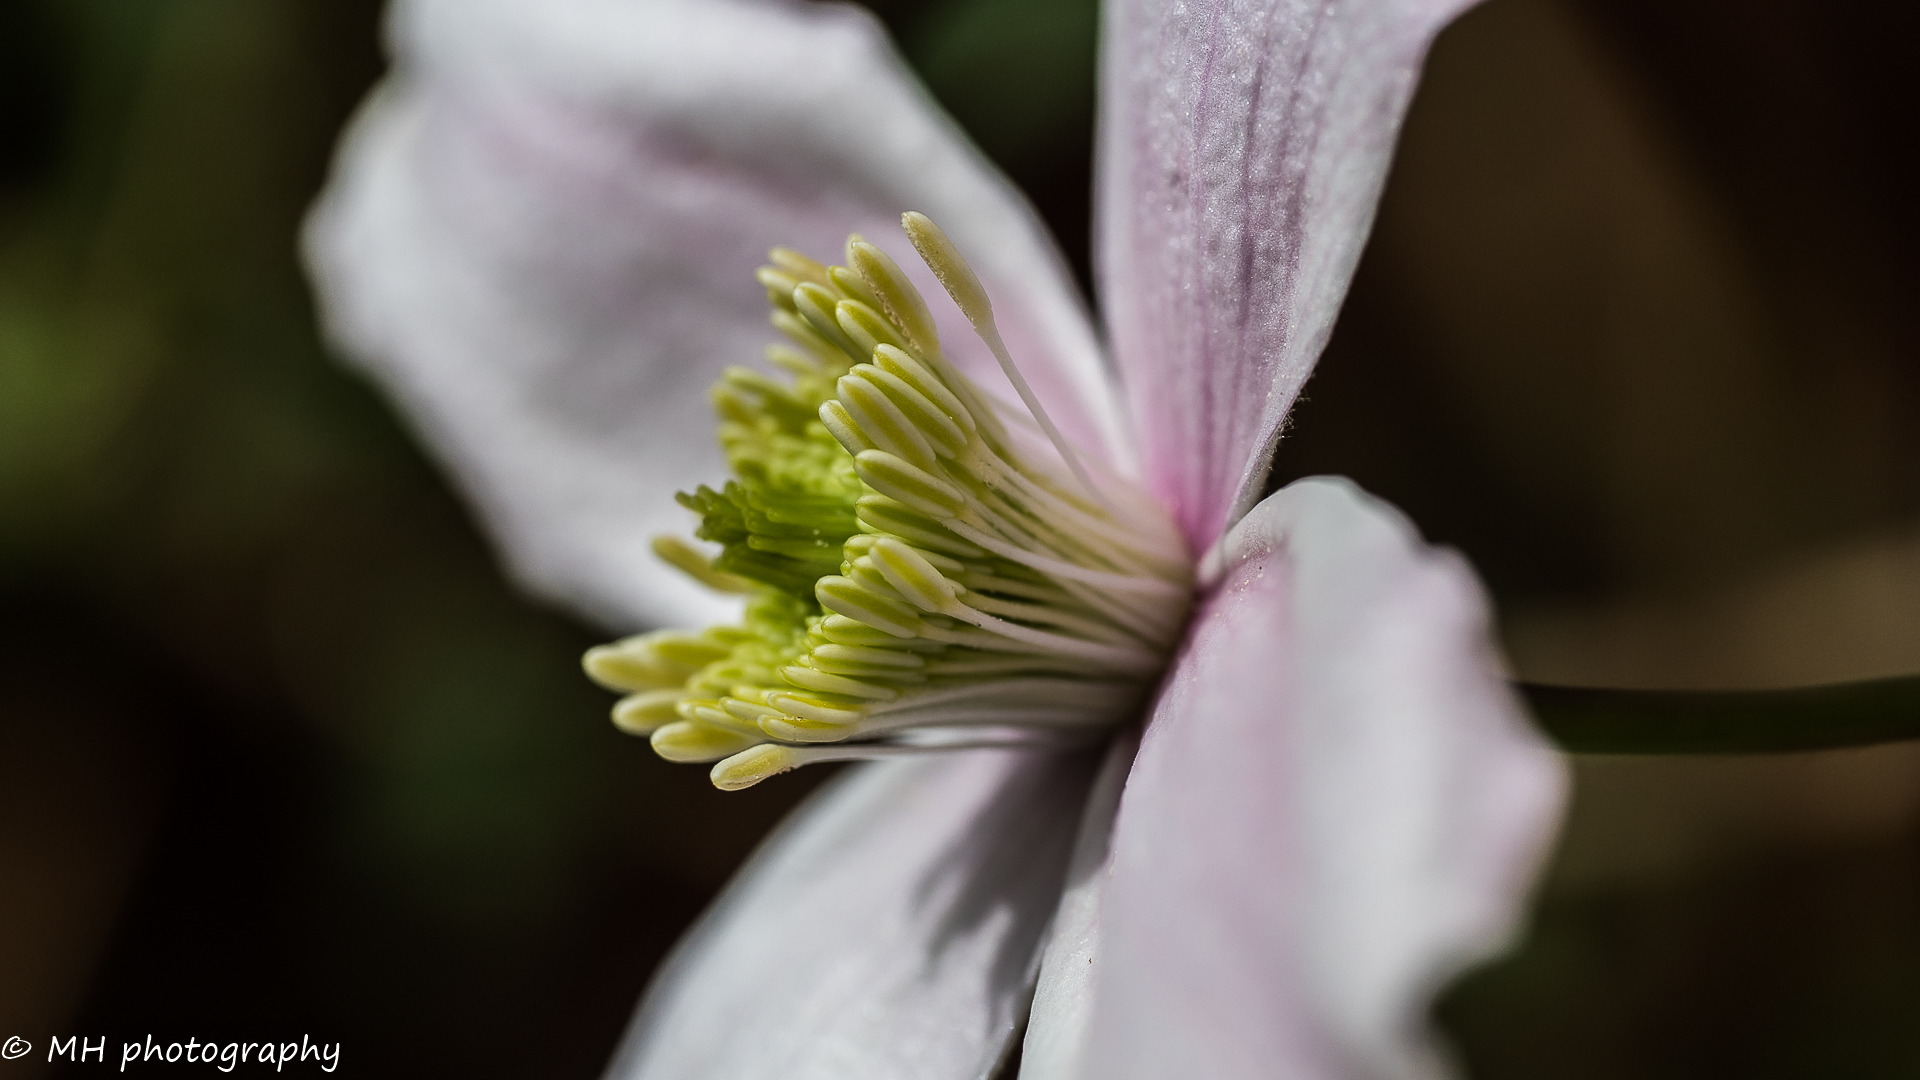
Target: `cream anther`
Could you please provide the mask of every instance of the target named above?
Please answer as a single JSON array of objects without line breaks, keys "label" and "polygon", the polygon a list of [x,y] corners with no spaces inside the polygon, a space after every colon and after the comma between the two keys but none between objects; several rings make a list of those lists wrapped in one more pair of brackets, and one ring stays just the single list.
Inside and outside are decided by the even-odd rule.
[{"label": "cream anther", "polygon": [[869,288],[884,312],[907,336],[912,345],[926,355],[936,354],[941,346],[932,314],[916,289],[894,261],[878,248],[863,241],[853,240],[847,246],[847,254],[852,268]]},{"label": "cream anther", "polygon": [[1091,478],[1071,444],[1061,435],[1007,350],[993,317],[990,299],[974,271],[943,231],[924,215],[910,211],[902,216],[903,225],[916,249],[992,353],[1026,407],[1089,496],[1106,506],[1105,496]]}]

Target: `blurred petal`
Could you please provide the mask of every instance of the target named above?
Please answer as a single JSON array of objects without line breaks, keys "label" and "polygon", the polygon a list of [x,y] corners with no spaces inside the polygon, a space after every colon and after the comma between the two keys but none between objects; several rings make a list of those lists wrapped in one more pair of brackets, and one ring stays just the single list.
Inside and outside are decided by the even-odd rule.
[{"label": "blurred petal", "polygon": [[772,838],[689,935],[656,978],[608,1073],[609,1080],[724,1076],[730,1080],[973,1080],[990,1075],[1024,1020],[1040,936],[1053,912],[1095,762],[1089,757],[982,751],[861,766],[818,794]]},{"label": "blurred petal", "polygon": [[[616,624],[703,620],[726,610],[653,560],[648,545],[654,533],[691,529],[671,492],[725,478],[705,391],[726,363],[755,363],[774,336],[754,270],[777,243],[837,261],[848,231],[860,230],[912,261],[897,216],[914,207],[937,218],[976,261],[1006,323],[1007,338],[1065,427],[1097,446],[1118,422],[1091,330],[1061,263],[1030,209],[939,114],[893,54],[873,19],[851,8],[730,0],[421,0],[394,8],[395,73],[367,104],[344,140],[331,184],[308,224],[307,251],[331,336],[391,388],[478,505],[519,576],[532,588]],[[944,325],[966,361],[971,337],[956,312]]]},{"label": "blurred petal", "polygon": [[1262,503],[1228,536],[1222,577],[1162,693],[1120,803],[1101,912],[1085,1077],[1402,1078],[1445,1074],[1425,1027],[1430,998],[1448,978],[1506,942],[1564,801],[1565,766],[1530,727],[1506,683],[1488,634],[1488,607],[1470,570],[1456,554],[1425,547],[1401,515],[1341,480],[1297,482]]},{"label": "blurred petal", "polygon": [[1084,1057],[1093,1012],[1091,990],[1094,974],[1093,958],[1099,953],[1100,916],[1113,825],[1123,787],[1140,743],[1138,731],[1129,729],[1115,739],[1090,792],[1068,868],[1065,888],[1043,951],[1028,1028],[1023,1044],[1019,1076],[1024,1080],[1054,1080],[1076,1076]]},{"label": "blurred petal", "polygon": [[1368,233],[1399,126],[1431,36],[1472,0],[1114,0],[1105,11],[1096,263],[1112,345],[1133,405],[1146,477],[1202,552],[1259,497],[1282,422],[1325,344]]}]

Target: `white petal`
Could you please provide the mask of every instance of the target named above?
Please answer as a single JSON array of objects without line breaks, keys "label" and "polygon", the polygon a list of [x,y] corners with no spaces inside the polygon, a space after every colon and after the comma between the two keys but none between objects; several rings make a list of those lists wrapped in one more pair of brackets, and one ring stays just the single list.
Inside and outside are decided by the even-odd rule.
[{"label": "white petal", "polygon": [[1565,765],[1529,724],[1505,681],[1488,633],[1486,602],[1469,568],[1456,554],[1424,547],[1405,518],[1342,480],[1297,482],[1259,505],[1226,541],[1221,578],[1158,703],[1123,795],[1112,841],[1094,966],[1092,1037],[1080,1076],[1105,1080],[1157,1077],[1413,1078],[1445,1074],[1426,1029],[1430,998],[1447,978],[1506,943],[1564,801]]},{"label": "white petal", "polygon": [[1067,873],[1066,885],[1044,948],[1020,1064],[1020,1080],[1057,1080],[1077,1075],[1084,1061],[1093,1013],[1091,991],[1095,972],[1094,959],[1100,952],[1100,915],[1113,825],[1123,788],[1139,744],[1139,731],[1131,729],[1115,739],[1090,792]]},{"label": "white petal", "polygon": [[985,1080],[1000,1062],[1024,1019],[1042,933],[1059,899],[1066,863],[1095,764],[1090,757],[981,751],[860,766],[821,792],[766,844],[659,973],[608,1074],[610,1080],[677,1080],[692,1077],[761,1080]]},{"label": "white petal", "polygon": [[1469,0],[1113,0],[1104,14],[1096,258],[1114,355],[1126,379],[1148,482],[1172,509],[1196,550],[1204,550],[1259,497],[1282,423],[1327,340],[1370,228],[1398,130],[1431,36]]},{"label": "white petal", "polygon": [[[774,336],[753,270],[781,243],[836,261],[848,231],[863,231],[912,263],[897,215],[916,208],[940,220],[980,267],[1014,348],[1063,425],[1094,446],[1118,423],[1091,331],[1063,267],[1030,209],[936,110],[898,61],[872,18],[851,8],[722,0],[420,0],[395,6],[395,72],[364,108],[342,145],[334,176],[308,224],[307,251],[330,335],[392,389],[476,502],[521,579],[536,590],[616,624],[707,620],[726,610],[653,560],[651,536],[692,528],[672,491],[725,479],[705,390],[726,363],[756,363]],[[993,368],[953,312],[945,329],[965,359]]]}]

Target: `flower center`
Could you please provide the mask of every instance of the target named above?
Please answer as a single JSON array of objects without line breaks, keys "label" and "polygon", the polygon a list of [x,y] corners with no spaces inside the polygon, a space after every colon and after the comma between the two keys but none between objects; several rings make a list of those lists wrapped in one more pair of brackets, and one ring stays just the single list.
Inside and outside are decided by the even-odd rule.
[{"label": "flower center", "polygon": [[1097,738],[1137,713],[1184,627],[1192,594],[1192,560],[1166,511],[1134,485],[1084,461],[1054,427],[1004,347],[979,280],[932,221],[911,213],[903,219],[915,247],[1009,376],[1025,409],[995,399],[955,368],[944,355],[926,302],[889,256],[857,236],[849,238],[844,266],[826,266],[780,248],[758,273],[788,344],[769,347],[767,356],[791,381],[729,367],[712,391],[733,480],[677,497],[701,519],[695,535],[722,548],[713,559],[674,537],[655,540],[657,554],[713,588],[747,594],[740,625],[643,634],[591,650],[583,662],[592,679],[627,694],[613,709],[617,726],[650,737],[657,754],[679,762],[712,762],[715,786],[732,791],[805,763],[998,746],[1072,743]]}]

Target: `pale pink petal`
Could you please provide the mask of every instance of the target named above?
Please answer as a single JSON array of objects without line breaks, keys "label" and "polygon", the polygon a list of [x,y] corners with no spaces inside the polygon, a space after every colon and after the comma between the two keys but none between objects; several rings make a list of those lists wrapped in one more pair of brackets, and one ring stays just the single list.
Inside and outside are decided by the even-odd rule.
[{"label": "pale pink petal", "polygon": [[1066,863],[1095,763],[1091,757],[980,751],[862,766],[819,794],[772,837],[661,970],[610,1069],[609,1080],[679,1080],[695,1077],[759,1080],[973,1080],[990,1076],[1023,1023],[1041,936],[1058,900]]},{"label": "pale pink petal", "polygon": [[[871,17],[849,7],[735,0],[415,0],[393,9],[394,73],[364,108],[343,143],[332,181],[308,224],[307,252],[331,337],[387,384],[465,486],[526,585],[614,623],[705,620],[725,610],[655,562],[648,547],[654,534],[691,528],[672,492],[725,478],[705,390],[727,363],[755,364],[774,335],[754,272],[770,246],[788,244],[837,262],[848,231],[862,231],[914,264],[897,217],[906,208],[930,213],[976,258],[1014,348],[1063,426],[1092,448],[1104,446],[1118,422],[1094,339],[1068,275],[1030,208],[936,109],[901,64]],[[997,371],[954,312],[943,323],[963,361]]]},{"label": "pale pink petal", "polygon": [[1327,340],[1366,238],[1401,121],[1431,35],[1472,0],[1115,0],[1105,8],[1096,259],[1111,343],[1131,400],[1147,478],[1201,552],[1259,496],[1282,422]]},{"label": "pale pink petal", "polygon": [[1506,943],[1557,819],[1566,784],[1564,764],[1531,727],[1506,682],[1489,635],[1487,604],[1470,569],[1455,553],[1425,547],[1401,515],[1341,480],[1297,482],[1259,505],[1225,541],[1223,573],[1161,695],[1120,802],[1100,917],[1089,1035],[1078,1076],[1108,1080],[1181,1076],[1216,1080],[1432,1077],[1446,1072],[1426,1032],[1430,998],[1449,977]]}]

